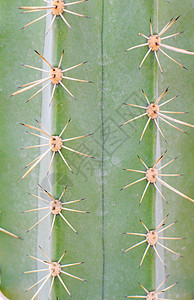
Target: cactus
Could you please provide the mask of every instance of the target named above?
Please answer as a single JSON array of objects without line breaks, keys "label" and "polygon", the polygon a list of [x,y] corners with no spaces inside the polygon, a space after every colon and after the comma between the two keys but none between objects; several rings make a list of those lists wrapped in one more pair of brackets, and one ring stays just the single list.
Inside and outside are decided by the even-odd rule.
[{"label": "cactus", "polygon": [[[143,181],[120,192],[123,187],[143,176],[122,169],[144,170],[137,154],[150,168],[162,153],[168,150],[161,164],[165,164],[179,156],[177,160],[166,167],[165,173],[185,175],[164,179],[170,186],[192,199],[192,128],[186,127],[187,135],[163,123],[162,131],[168,143],[162,138],[154,123],[151,121],[139,146],[139,139],[146,122],[143,118],[120,127],[125,122],[141,113],[140,109],[122,104],[129,103],[142,106],[146,105],[145,98],[141,91],[143,89],[151,103],[155,101],[168,85],[169,89],[163,100],[165,101],[179,94],[180,96],[166,105],[165,110],[191,112],[178,117],[181,121],[192,124],[192,89],[191,82],[192,56],[174,53],[172,57],[189,69],[184,70],[163,56],[159,56],[163,71],[162,75],[154,55],[150,53],[141,69],[137,70],[142,58],[147,51],[143,48],[125,53],[126,49],[139,43],[138,32],[150,34],[149,21],[151,17],[154,34],[172,18],[181,14],[181,18],[173,25],[174,29],[168,33],[186,31],[169,42],[171,46],[192,50],[191,33],[191,1],[141,1],[119,1],[89,0],[71,7],[72,11],[90,17],[86,19],[63,12],[66,20],[72,29],[65,25],[62,18],[56,18],[47,34],[51,20],[49,16],[20,31],[22,27],[45,13],[37,12],[20,14],[18,7],[30,5],[41,6],[43,1],[9,1],[9,9],[5,1],[0,0],[2,17],[1,32],[1,88],[1,165],[0,180],[1,184],[0,227],[22,238],[18,240],[0,231],[0,290],[9,299],[31,299],[41,286],[25,291],[48,273],[37,273],[23,274],[43,267],[42,263],[28,256],[45,260],[42,248],[52,262],[57,262],[63,253],[67,251],[62,261],[62,265],[79,263],[79,266],[70,266],[67,272],[88,282],[82,282],[64,274],[61,277],[69,292],[64,287],[59,278],[54,279],[51,295],[51,299],[68,299],[70,292],[74,299],[122,299],[126,296],[139,295],[146,295],[145,288],[149,292],[156,289],[162,282],[166,288],[179,281],[179,283],[166,291],[165,298],[192,300],[193,292],[192,276],[192,203],[161,185],[162,194],[169,203],[165,203],[160,194],[151,183],[139,208],[139,202],[147,183]],[[20,148],[40,144],[40,138],[26,133],[20,122],[31,126],[38,127],[36,120],[55,138],[70,118],[72,123],[65,129],[64,139],[86,135],[90,137],[69,142],[65,146],[96,158],[92,159],[63,149],[62,152],[74,175],[70,171],[59,155],[55,156],[48,175],[47,171],[52,157],[49,153],[24,180],[20,181],[25,172],[24,167],[42,153],[42,147],[20,151]],[[48,68],[32,50],[36,49],[51,65],[56,67],[64,50],[62,65],[64,69],[89,61],[63,76],[94,82],[90,84],[62,79],[67,90],[61,85],[56,87],[50,107],[52,92],[49,86],[26,104],[25,103],[39,88],[34,86],[34,92],[28,89],[16,96],[9,98],[23,84],[40,79],[42,75],[40,71],[20,66],[24,64],[44,69]],[[141,219],[150,232],[169,214],[167,225],[180,221],[168,229],[167,236],[187,239],[164,241],[165,246],[181,254],[185,258],[178,257],[168,251],[159,252],[166,265],[166,269],[150,247],[140,269],[138,268],[143,254],[146,248],[146,244],[121,254],[127,249],[143,239],[122,233],[147,233],[142,231]],[[57,215],[52,228],[52,217],[46,218],[31,231],[28,230],[48,212],[40,210],[22,214],[22,212],[48,206],[51,202],[61,207],[59,202],[54,203],[52,197],[65,203],[74,202],[65,208],[91,213],[85,214],[64,210],[61,214],[64,218]],[[47,299],[50,291],[49,279],[38,295],[38,299]],[[45,205],[40,197],[50,202]],[[65,195],[59,198],[66,187]],[[72,202],[81,199],[85,201]],[[46,190],[47,196],[41,188]],[[43,133],[32,131],[36,134]]]}]

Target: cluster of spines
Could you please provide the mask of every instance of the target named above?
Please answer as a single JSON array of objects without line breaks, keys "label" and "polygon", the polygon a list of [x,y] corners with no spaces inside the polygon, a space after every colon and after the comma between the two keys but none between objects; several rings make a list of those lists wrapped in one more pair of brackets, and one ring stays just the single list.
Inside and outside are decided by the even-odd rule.
[{"label": "cluster of spines", "polygon": [[[90,81],[72,78],[64,75],[63,73],[75,68],[84,64],[84,62],[64,70],[60,69],[64,52],[62,54],[59,64],[57,68],[53,67],[42,55],[35,51],[46,63],[50,67],[50,71],[45,70],[27,65],[23,66],[49,73],[49,77],[25,84],[21,87],[22,89],[12,94],[13,95],[19,94],[46,82],[48,83],[27,100],[27,102],[38,94],[50,84],[54,85],[49,105],[52,103],[56,87],[59,83],[65,89],[72,98],[76,99],[73,95],[62,82],[62,79],[92,83]],[[39,123],[41,129],[22,123],[22,125],[40,132],[45,135],[44,139],[48,141],[46,145],[37,145],[24,148],[33,148],[47,146],[49,147],[44,153],[27,165],[32,167],[23,175],[22,179],[24,179],[43,158],[51,151],[54,151],[49,165],[48,172],[52,164],[56,152],[59,153],[69,170],[73,172],[61,152],[61,148],[92,158],[92,157],[67,147],[63,145],[63,142],[81,138],[91,135],[89,134],[63,140],[61,137],[69,122],[68,122],[59,136],[51,136],[45,128]],[[162,136],[166,140],[157,121],[157,117],[169,125],[183,132],[187,133],[169,122],[170,121],[191,127],[194,126],[185,122],[167,116],[163,113],[184,114],[187,112],[177,112],[161,111],[159,107],[178,97],[176,96],[159,105],[158,104],[161,99],[168,89],[153,103],[150,103],[144,91],[143,92],[148,104],[147,107],[131,104],[125,104],[147,110],[144,114],[138,116],[122,124],[122,126],[132,121],[144,116],[148,115],[148,120],[143,130],[140,140],[140,143],[148,126],[150,121],[153,120]],[[150,19],[150,25],[151,35],[148,37],[141,33],[139,34],[147,39],[147,43],[127,49],[126,51],[147,45],[149,49],[142,61],[139,67],[140,68],[151,51],[155,53],[156,60],[163,75],[162,68],[160,64],[157,52],[161,52],[177,64],[186,69],[185,67],[166,54],[161,48],[168,49],[177,52],[194,55],[194,53],[190,51],[169,46],[162,43],[162,40],[176,36],[182,33],[181,32],[162,38],[161,37],[174,23],[179,17],[175,19],[171,19],[158,34],[153,34],[152,24]],[[146,164],[139,158],[143,163],[147,171],[143,171],[128,169],[124,170],[135,172],[144,173],[145,177],[126,186],[122,190],[136,183],[146,179],[147,183],[140,201],[141,204],[149,185],[153,184],[163,199],[167,202],[156,184],[157,181],[164,186],[175,192],[179,195],[193,202],[194,200],[175,189],[157,176],[179,176],[182,174],[159,174],[158,171],[171,163],[174,159],[158,169],[155,168],[164,155],[162,155],[157,161],[152,168],[148,168]],[[84,0],[65,4],[63,0],[52,1],[44,1],[50,3],[50,6],[40,7],[20,7],[24,13],[35,12],[41,12],[50,9],[48,13],[31,22],[23,27],[24,28],[36,22],[50,14],[54,15],[47,31],[47,34],[54,22],[56,17],[60,16],[70,29],[71,27],[62,14],[64,12],[70,13],[82,17],[88,17],[68,10],[67,11],[66,6],[88,1]],[[81,264],[83,262],[66,265],[59,265],[65,254],[56,262],[52,262],[42,248],[41,249],[49,261],[42,261],[34,257],[29,256],[48,265],[49,274],[31,287],[28,290],[43,281],[41,286],[32,299],[35,299],[38,294],[47,281],[52,278],[49,296],[54,282],[55,277],[58,277],[68,294],[71,295],[59,274],[62,273],[82,281],[87,281],[77,277],[61,270],[61,268],[68,266]],[[122,253],[124,253],[141,244],[147,241],[148,245],[141,260],[140,267],[150,246],[153,246],[156,253],[162,261],[155,247],[156,243],[173,253],[180,256],[179,254],[159,243],[157,239],[183,239],[181,238],[172,238],[158,237],[158,233],[166,229],[175,224],[175,222],[163,228],[166,217],[158,226],[155,230],[149,230],[141,220],[141,222],[147,232],[146,234],[134,233],[125,233],[131,235],[138,235],[147,237],[143,241],[129,248]],[[88,212],[64,208],[63,205],[77,202],[84,199],[75,200],[70,202],[61,203],[61,199],[66,189],[66,187],[59,199],[55,199],[44,189],[43,189],[51,199],[51,203],[45,199],[40,198],[49,204],[45,209],[51,209],[48,214],[29,229],[30,230],[40,223],[44,218],[53,213],[54,216],[51,228],[51,233],[54,225],[56,215],[60,215],[71,228],[77,233],[70,223],[61,215],[61,210],[66,210],[83,213]],[[158,295],[174,286],[176,283],[161,291],[158,289],[163,285],[167,278],[167,276],[155,291],[149,292],[140,284],[147,294],[144,298],[151,296]],[[52,211],[52,205],[56,205],[59,210],[57,214]],[[1,228],[1,231],[17,238],[19,237]],[[33,270],[24,273],[31,273],[43,270]],[[27,132],[31,134],[43,138],[39,135],[31,132]],[[139,296],[127,296],[127,298],[136,298]],[[30,210],[25,212],[40,210],[40,208]],[[58,2],[60,7],[55,6]]]},{"label": "cluster of spines", "polygon": [[[148,126],[151,120],[153,120],[159,132],[167,143],[167,141],[159,125],[158,120],[159,119],[174,128],[182,132],[187,133],[183,130],[171,123],[171,122],[176,123],[190,127],[194,127],[193,125],[171,117],[167,114],[186,114],[186,112],[167,111],[163,111],[159,108],[164,105],[177,98],[179,95],[169,99],[159,105],[159,102],[169,89],[167,88],[156,100],[155,102],[151,103],[143,90],[142,91],[145,97],[148,106],[146,106],[131,104],[123,104],[145,110],[145,113],[139,115],[127,121],[119,126],[122,126],[147,115],[148,118],[140,138],[139,143],[141,142]],[[149,48],[142,61],[138,69],[140,69],[150,52],[154,52],[157,63],[162,74],[163,72],[158,56],[158,52],[162,53],[167,57],[178,65],[186,69],[188,69],[179,63],[160,48],[166,49],[185,54],[194,55],[194,52],[170,46],[163,44],[162,40],[174,37],[184,32],[180,32],[164,37],[160,37],[180,18],[178,17],[170,20],[158,34],[153,33],[152,23],[150,18],[150,35],[149,37],[141,33],[138,34],[147,39],[147,42],[130,48],[125,51],[126,52],[136,48],[147,46]],[[157,185],[157,182],[179,195],[192,202],[194,202],[194,200],[171,186],[159,177],[180,176],[183,174],[163,174],[158,172],[176,160],[176,157],[157,169],[156,167],[167,151],[163,155],[161,155],[152,167],[148,167],[144,161],[138,156],[145,168],[145,171],[130,169],[123,169],[131,172],[142,173],[144,177],[137,180],[127,185],[120,190],[123,190],[141,181],[148,180],[139,203],[140,206],[150,184],[153,184],[157,191],[166,203],[168,203]],[[143,254],[139,267],[141,267],[142,264],[150,247],[153,247],[154,250],[159,259],[166,268],[166,266],[159,253],[156,247],[157,244],[164,249],[178,256],[183,257],[182,255],[160,243],[158,240],[179,240],[184,238],[172,237],[160,237],[157,235],[175,224],[177,222],[174,222],[169,225],[164,227],[168,214],[154,230],[149,230],[142,220],[140,220],[147,233],[132,233],[126,232],[125,235],[132,235],[144,237],[144,240],[139,242],[125,250],[122,252],[124,253],[142,244],[147,243],[147,246]],[[160,288],[168,278],[168,275],[155,290],[150,292],[140,283],[141,288],[146,292],[146,296],[125,296],[129,298],[159,299],[158,295],[168,290],[178,283],[175,283],[164,289],[160,290]]]},{"label": "cluster of spines", "polygon": [[[22,123],[20,124],[32,130],[27,132],[27,133],[45,140],[45,144],[34,145],[22,148],[23,149],[30,149],[34,148],[47,147],[47,150],[45,151],[26,166],[29,167],[28,171],[22,176],[21,180],[25,178],[41,161],[47,154],[52,153],[51,159],[48,168],[47,175],[48,175],[56,153],[58,153],[69,170],[73,173],[71,168],[61,151],[63,149],[86,157],[93,158],[95,157],[88,155],[66,146],[64,144],[70,141],[80,139],[91,135],[92,134],[87,134],[70,138],[61,139],[71,119],[69,119],[59,135],[51,135],[47,130],[40,122],[36,120],[40,128]],[[25,102],[28,102],[50,85],[53,85],[49,106],[51,105],[57,85],[61,85],[66,92],[74,99],[77,100],[76,98],[62,82],[63,79],[77,82],[92,83],[92,81],[85,80],[69,77],[65,73],[81,66],[88,62],[86,61],[64,69],[61,68],[64,53],[64,49],[59,62],[58,67],[53,67],[36,49],[35,52],[39,55],[49,68],[49,70],[24,64],[25,67],[46,73],[48,77],[22,85],[18,91],[13,93],[11,96],[17,95],[21,93],[45,84]],[[66,252],[66,250],[58,261],[52,261],[42,248],[39,246],[47,259],[46,261],[30,255],[28,256],[48,266],[46,269],[27,271],[23,273],[36,273],[44,271],[48,271],[48,274],[30,287],[27,291],[40,284],[41,284],[32,298],[32,300],[36,298],[48,280],[52,278],[48,297],[50,297],[55,278],[57,277],[68,294],[71,298],[71,294],[60,275],[62,274],[81,281],[86,282],[86,280],[64,271],[64,268],[83,264],[83,262],[73,263],[62,265],[61,262]],[[31,195],[48,204],[47,206],[24,211],[23,213],[46,210],[47,211],[46,215],[36,222],[27,232],[28,232],[44,220],[48,215],[53,215],[49,239],[51,235],[54,227],[56,217],[59,215],[72,230],[77,234],[78,233],[61,212],[73,212],[85,214],[90,212],[69,208],[68,206],[86,199],[83,198],[65,202],[61,202],[63,196],[67,188],[67,185],[58,199],[55,199],[49,192],[39,185],[41,189],[45,192],[50,199],[50,201],[36,195],[32,194]],[[90,17],[72,11],[68,9],[69,6],[85,2],[88,0],[81,0],[65,3],[64,0],[42,0],[48,4],[47,6],[19,7],[22,11],[22,13],[39,12],[43,12],[49,10],[49,12],[24,26],[22,29],[27,27],[49,15],[53,15],[52,20],[47,30],[46,34],[48,33],[57,17],[60,16],[67,26],[72,29],[68,21],[63,15],[64,12],[73,15],[88,18]],[[13,237],[18,238],[18,236],[0,227],[0,231],[5,233]]]}]

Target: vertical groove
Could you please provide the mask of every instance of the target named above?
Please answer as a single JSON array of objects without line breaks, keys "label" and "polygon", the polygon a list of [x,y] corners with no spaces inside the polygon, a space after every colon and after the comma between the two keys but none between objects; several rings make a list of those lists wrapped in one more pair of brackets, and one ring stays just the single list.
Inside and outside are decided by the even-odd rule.
[{"label": "vertical groove", "polygon": [[105,250],[104,231],[104,205],[105,207],[104,198],[104,93],[103,95],[104,87],[104,48],[103,50],[104,44],[104,0],[102,0],[102,15],[101,34],[101,63],[102,67],[101,72],[102,79],[101,88],[101,119],[102,145],[102,154],[101,169],[102,167],[101,174],[102,194],[102,249],[103,261],[102,280],[102,299],[104,299],[104,287],[105,267]]}]

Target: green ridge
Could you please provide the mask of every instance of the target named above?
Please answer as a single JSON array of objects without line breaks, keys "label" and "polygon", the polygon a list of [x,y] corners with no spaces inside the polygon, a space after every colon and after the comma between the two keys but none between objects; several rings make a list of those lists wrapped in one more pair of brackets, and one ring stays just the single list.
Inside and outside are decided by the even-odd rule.
[{"label": "green ridge", "polygon": [[[141,268],[138,267],[146,246],[144,244],[124,254],[122,251],[142,240],[132,236],[125,236],[123,232],[144,232],[140,219],[151,229],[155,227],[155,189],[151,186],[148,190],[141,206],[138,205],[145,186],[145,181],[120,192],[120,188],[142,177],[138,174],[121,170],[127,168],[143,170],[143,166],[136,156],[138,155],[150,166],[155,162],[156,129],[151,122],[140,146],[138,142],[146,122],[146,117],[119,128],[120,124],[141,113],[140,109],[126,107],[123,103],[146,104],[141,89],[145,91],[150,101],[154,100],[158,78],[159,94],[169,85],[169,91],[165,99],[181,94],[178,99],[168,105],[169,110],[183,110],[192,112],[191,98],[193,90],[191,83],[192,57],[173,52],[173,57],[189,67],[188,71],[182,69],[161,55],[160,59],[164,70],[164,76],[158,75],[154,55],[149,55],[140,71],[136,70],[146,52],[145,48],[136,49],[124,54],[125,49],[144,42],[143,38],[138,35],[139,31],[149,35],[149,18],[153,20],[154,29],[156,25],[156,1],[115,1],[91,0],[75,6],[75,11],[90,16],[90,20],[68,15],[67,18],[74,30],[70,31],[59,17],[53,26],[52,63],[57,65],[63,49],[65,50],[62,67],[69,67],[85,61],[89,63],[67,73],[67,76],[94,81],[92,84],[63,80],[69,90],[74,94],[78,101],[73,100],[60,85],[56,90],[52,105],[52,134],[59,134],[70,117],[71,121],[63,137],[70,137],[93,133],[91,137],[69,142],[69,147],[94,156],[94,160],[63,150],[66,159],[74,171],[74,176],[70,173],[59,155],[55,159],[51,174],[53,196],[58,198],[67,184],[67,190],[63,199],[69,201],[85,197],[85,200],[72,206],[72,208],[89,211],[90,214],[63,213],[80,235],[75,234],[61,218],[57,218],[50,244],[53,261],[58,260],[62,253],[67,250],[63,263],[70,263],[84,261],[82,265],[68,268],[67,272],[86,279],[87,283],[62,275],[65,283],[75,299],[122,299],[127,295],[143,295],[143,291],[137,282],[141,282],[148,290],[155,289],[155,253],[150,249]],[[19,64],[26,63],[40,67],[40,58],[33,53],[34,48],[43,54],[45,24],[43,20],[22,31],[18,29],[32,19],[32,14],[20,15],[16,8],[27,3],[19,0],[9,3],[9,20],[7,12],[7,4],[0,0],[1,20],[1,70],[5,70],[1,75],[0,105],[2,114],[0,155],[2,163],[0,178],[1,185],[0,226],[19,235],[24,240],[17,240],[0,233],[0,260],[1,276],[0,289],[10,299],[29,299],[37,289],[25,294],[25,290],[37,280],[35,275],[23,275],[22,272],[36,268],[36,263],[25,254],[36,255],[40,235],[49,235],[50,227],[46,233],[42,231],[44,227],[40,225],[38,236],[36,229],[27,234],[24,232],[37,221],[37,213],[21,215],[21,211],[37,206],[37,201],[26,193],[30,192],[36,194],[39,172],[37,167],[23,182],[19,181],[24,172],[23,167],[37,155],[37,150],[19,151],[25,145],[37,144],[37,139],[25,134],[25,130],[18,122],[25,122],[36,126],[34,118],[46,117],[41,109],[40,95],[27,104],[23,105],[33,91],[26,92],[12,98],[8,97],[19,85],[38,79],[38,72],[24,69]],[[179,223],[169,230],[167,236],[182,236],[188,239],[180,241],[169,241],[168,246],[184,255],[184,259],[174,257],[171,253],[165,252],[165,259],[168,268],[166,274],[170,273],[169,284],[179,281],[179,285],[170,290],[164,297],[189,300],[193,295],[192,278],[191,203],[164,188],[163,193],[169,201],[169,206],[164,204],[164,214],[170,213],[169,222],[179,219]],[[169,173],[185,173],[184,177],[167,179],[172,186],[191,196],[193,191],[192,180],[192,129],[188,128],[189,136],[185,135],[166,125],[161,123],[164,133],[168,140],[167,146],[161,139],[161,151],[168,150],[163,162],[181,154],[180,158],[168,169]],[[171,17],[181,14],[181,19],[170,29],[172,33],[185,30],[184,34],[168,43],[181,48],[192,49],[191,32],[192,19],[191,14],[191,0],[186,3],[159,1],[159,30]],[[60,282],[56,280],[51,298],[60,300],[69,298]],[[192,113],[183,116],[182,120],[192,123]],[[44,298],[46,293],[40,294],[40,300]],[[41,5],[38,0],[31,5]]]}]

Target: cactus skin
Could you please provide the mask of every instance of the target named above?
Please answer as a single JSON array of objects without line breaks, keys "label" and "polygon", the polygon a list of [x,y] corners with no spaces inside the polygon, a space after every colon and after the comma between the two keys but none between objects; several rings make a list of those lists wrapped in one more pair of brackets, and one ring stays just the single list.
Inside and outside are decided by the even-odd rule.
[{"label": "cactus skin", "polygon": [[[180,93],[182,101],[177,102],[178,110],[192,110],[191,103],[192,88],[190,82],[190,73],[161,57],[164,74],[164,79],[160,74],[153,56],[148,57],[143,69],[138,72],[137,67],[146,49],[139,49],[137,53],[124,54],[124,50],[138,41],[138,32],[144,29],[149,33],[149,19],[153,18],[153,24],[156,24],[156,2],[138,0],[132,3],[125,1],[121,3],[91,0],[79,6],[80,12],[90,16],[89,20],[68,16],[71,21],[72,31],[67,28],[59,18],[54,25],[52,52],[53,64],[57,65],[62,50],[65,50],[63,65],[68,66],[88,60],[88,64],[75,72],[75,77],[88,79],[95,83],[87,86],[80,83],[68,82],[68,87],[77,97],[79,101],[75,102],[61,89],[57,89],[52,108],[52,124],[53,134],[59,131],[66,120],[71,117],[74,125],[68,131],[72,136],[90,132],[95,134],[80,146],[87,147],[97,159],[89,164],[85,159],[67,152],[67,160],[72,161],[77,169],[74,176],[65,171],[60,158],[54,163],[52,177],[52,189],[57,198],[65,185],[68,184],[67,200],[84,197],[88,198],[79,205],[79,210],[87,210],[92,212],[85,216],[72,214],[69,220],[78,231],[79,236],[75,235],[61,220],[57,220],[50,244],[53,259],[57,259],[63,251],[67,250],[68,262],[85,261],[76,271],[76,275],[87,279],[89,283],[83,284],[67,277],[66,283],[72,293],[73,299],[121,299],[127,295],[141,294],[141,288],[136,284],[140,282],[150,290],[155,288],[155,257],[153,252],[148,254],[141,269],[137,269],[143,249],[122,255],[129,242],[122,233],[127,231],[140,233],[141,225],[138,219],[142,218],[149,228],[155,227],[155,193],[153,188],[148,191],[141,207],[138,206],[138,199],[144,187],[143,183],[122,192],[119,191],[123,186],[134,179],[133,175],[122,171],[123,168],[138,168],[136,154],[143,156],[150,166],[154,163],[156,147],[156,130],[151,125],[139,147],[138,142],[144,120],[133,126],[129,125],[122,132],[118,127],[130,115],[121,104],[129,100],[143,103],[144,99],[140,96],[142,87],[151,99],[156,96],[157,79],[160,93],[169,84],[171,95]],[[21,211],[38,205],[27,192],[37,194],[38,170],[21,184],[17,183],[23,174],[23,165],[31,160],[37,152],[25,153],[18,150],[23,146],[23,141],[36,143],[37,139],[29,138],[21,128],[18,122],[33,124],[35,117],[40,119],[44,113],[41,109],[40,97],[25,105],[26,95],[9,99],[8,97],[21,83],[38,79],[35,72],[21,68],[20,63],[26,63],[39,66],[39,59],[32,55],[33,48],[43,53],[45,27],[41,21],[21,32],[18,29],[28,22],[28,16],[17,13],[17,8],[27,1],[11,1],[9,7],[9,18],[3,17],[1,38],[3,47],[1,51],[2,63],[1,70],[6,69],[1,77],[2,87],[0,104],[2,113],[1,124],[1,154],[2,166],[0,175],[1,189],[1,226],[8,229],[21,236],[24,240],[17,240],[1,235],[0,259],[1,273],[1,290],[10,299],[27,299],[33,294],[24,294],[24,290],[36,281],[36,276],[20,275],[24,271],[36,268],[36,264],[25,255],[30,254],[36,256],[38,231],[24,233],[36,221],[35,214],[21,215]],[[172,234],[187,237],[184,241],[172,244],[172,248],[185,247],[184,254],[185,258],[174,262],[170,254],[165,257],[170,275],[169,283],[181,282],[167,293],[168,298],[175,298],[178,293],[180,299],[190,300],[193,295],[191,264],[191,222],[188,217],[191,213],[191,203],[164,190],[171,198],[169,206],[164,206],[165,213],[169,212],[172,220],[179,220]],[[192,139],[166,127],[164,133],[168,138],[168,150],[171,157],[181,154],[178,164],[170,172],[181,171],[186,175],[178,180],[182,191],[192,196]],[[180,37],[176,37],[176,46],[191,49],[190,30],[191,14],[190,10],[191,0],[186,3],[169,3],[159,0],[159,24],[163,24],[175,14],[181,14],[178,30],[183,27],[186,32]],[[55,283],[52,295],[63,299],[66,295],[59,281]],[[181,57],[181,61],[191,69],[191,57]],[[2,16],[7,15],[7,4],[0,0]],[[122,136],[121,146],[117,147],[116,141]],[[101,135],[102,125],[102,116],[104,121],[104,136]],[[106,135],[109,129],[114,133],[111,138]],[[34,5],[40,5],[40,1],[34,1]],[[193,123],[189,114],[187,121]],[[166,149],[162,140],[162,151]],[[177,146],[176,153],[174,147],[175,140]],[[102,151],[103,137],[105,143]]]}]

